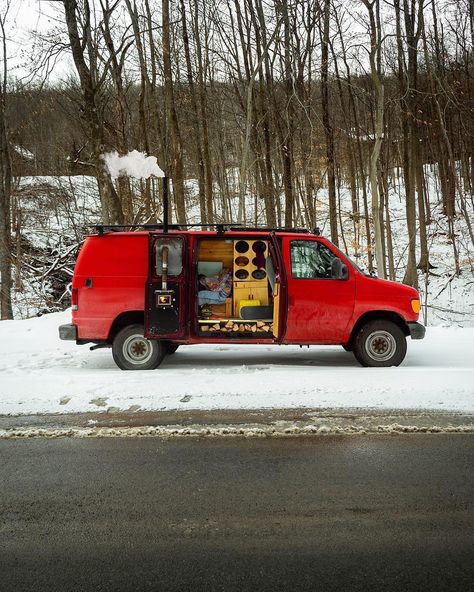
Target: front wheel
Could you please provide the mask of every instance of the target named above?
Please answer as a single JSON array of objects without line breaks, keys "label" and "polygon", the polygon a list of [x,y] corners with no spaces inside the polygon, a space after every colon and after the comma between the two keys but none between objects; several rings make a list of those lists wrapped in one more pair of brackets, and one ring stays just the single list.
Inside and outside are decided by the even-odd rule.
[{"label": "front wheel", "polygon": [[399,366],[405,357],[407,349],[406,338],[401,328],[393,322],[384,320],[375,320],[367,323],[360,328],[353,341],[353,352],[357,360],[362,366],[377,367]]},{"label": "front wheel", "polygon": [[128,326],[119,331],[113,340],[112,349],[113,358],[118,367],[124,370],[149,370],[158,367],[164,356],[164,351],[162,343],[158,341],[144,338],[144,326],[136,324]]}]

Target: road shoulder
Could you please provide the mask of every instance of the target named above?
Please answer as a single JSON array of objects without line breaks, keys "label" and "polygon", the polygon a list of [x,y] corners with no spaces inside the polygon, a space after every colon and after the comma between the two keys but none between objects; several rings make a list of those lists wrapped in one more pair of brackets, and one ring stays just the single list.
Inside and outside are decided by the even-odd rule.
[{"label": "road shoulder", "polygon": [[279,437],[318,434],[336,434],[413,433],[474,433],[474,414],[417,410],[328,409],[301,408],[297,409],[202,410],[133,412],[19,415],[15,416],[0,415],[0,439],[34,437],[111,437],[118,436],[139,437],[212,436]]}]

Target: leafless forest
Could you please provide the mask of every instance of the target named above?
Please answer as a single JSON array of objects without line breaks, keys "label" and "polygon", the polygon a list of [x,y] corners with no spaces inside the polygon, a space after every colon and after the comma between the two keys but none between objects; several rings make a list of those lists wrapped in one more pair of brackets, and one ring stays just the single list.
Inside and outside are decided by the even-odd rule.
[{"label": "leafless forest", "polygon": [[[49,31],[31,32],[35,50],[23,55],[27,75],[9,68],[9,36],[14,36],[14,0],[0,0],[0,255],[2,319],[12,317],[12,292],[22,290],[25,273],[52,278],[46,307],[66,305],[62,298],[71,273],[71,260],[85,228],[76,228],[61,252],[33,250],[23,227],[22,201],[33,188],[20,182],[25,176],[93,176],[97,180],[101,217],[105,223],[152,223],[161,220],[160,186],[153,178],[134,183],[124,176],[113,182],[101,156],[110,150],[123,154],[135,149],[155,156],[172,181],[173,215],[178,223],[186,223],[194,202],[204,223],[231,222],[250,225],[322,227],[331,240],[380,276],[416,285],[440,271],[431,267],[430,250],[434,232],[448,244],[449,278],[468,274],[472,281],[474,237],[474,0],[176,0],[65,0],[56,3]],[[394,233],[389,195],[395,186],[404,205],[404,224]],[[403,247],[403,269],[401,275],[394,252],[394,242]],[[65,196],[51,189],[50,208]],[[188,180],[195,179],[196,195],[190,195]]]}]

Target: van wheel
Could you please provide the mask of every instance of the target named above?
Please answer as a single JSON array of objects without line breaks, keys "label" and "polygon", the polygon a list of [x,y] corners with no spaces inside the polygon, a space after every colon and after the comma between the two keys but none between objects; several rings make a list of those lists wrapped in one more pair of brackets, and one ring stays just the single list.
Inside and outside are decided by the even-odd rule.
[{"label": "van wheel", "polygon": [[352,352],[352,346],[348,344],[344,345],[342,345],[342,348],[347,352]]},{"label": "van wheel", "polygon": [[393,322],[384,320],[375,320],[367,323],[360,328],[353,341],[353,352],[360,365],[368,367],[382,367],[397,366],[401,364],[405,357],[407,349],[406,338],[401,328]]},{"label": "van wheel", "polygon": [[179,344],[175,344],[170,342],[166,342],[165,345],[165,354],[167,355],[171,355],[175,353],[179,346]]},{"label": "van wheel", "polygon": [[144,329],[143,325],[136,324],[127,326],[117,333],[113,341],[112,348],[112,352],[114,360],[118,367],[124,370],[149,370],[158,367],[164,356],[164,349],[161,342],[154,340],[149,340],[144,337]]}]

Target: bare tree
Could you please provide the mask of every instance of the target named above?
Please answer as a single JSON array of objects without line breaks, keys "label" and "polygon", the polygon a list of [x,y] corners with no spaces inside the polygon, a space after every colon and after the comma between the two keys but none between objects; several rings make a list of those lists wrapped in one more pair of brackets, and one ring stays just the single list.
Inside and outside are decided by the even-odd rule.
[{"label": "bare tree", "polygon": [[369,55],[371,70],[371,75],[375,90],[376,98],[376,111],[374,135],[374,143],[370,158],[370,173],[369,173],[372,197],[372,211],[374,228],[377,270],[379,276],[385,279],[383,227],[380,204],[379,187],[379,173],[378,168],[380,152],[383,140],[384,122],[384,86],[381,75],[382,35],[380,16],[380,5],[379,0],[362,0],[368,12],[370,27],[370,51]]},{"label": "bare tree", "polygon": [[102,155],[106,152],[104,123],[101,114],[99,92],[101,82],[98,78],[96,68],[98,47],[94,43],[92,38],[91,19],[91,12],[89,0],[84,0],[80,11],[77,0],[63,0],[66,21],[69,40],[73,58],[80,82],[83,102],[83,115],[90,138],[91,151],[91,162],[97,181],[102,207],[102,215],[105,223],[123,223],[123,215],[120,201],[109,174],[102,159]]},{"label": "bare tree", "polygon": [[329,105],[330,101],[329,96],[329,83],[328,79],[329,65],[330,22],[331,4],[331,0],[324,0],[323,23],[321,44],[322,48],[321,57],[321,86],[322,108],[322,117],[326,143],[327,177],[329,204],[329,215],[331,234],[331,240],[338,246],[337,205],[335,175],[335,157],[334,134]]},{"label": "bare tree", "polygon": [[162,0],[162,25],[163,29],[162,34],[163,58],[164,86],[165,111],[166,115],[166,147],[168,155],[169,167],[172,173],[173,187],[173,191],[175,199],[177,219],[178,223],[182,224],[186,224],[186,210],[184,192],[183,152],[180,132],[178,122],[174,93],[171,60],[170,17],[170,5],[169,0]]},{"label": "bare tree", "polygon": [[0,316],[1,320],[13,318],[11,296],[12,283],[11,222],[11,204],[12,172],[6,114],[7,88],[7,45],[5,27],[6,20],[10,7],[10,2],[6,2],[4,14],[0,13],[0,30],[1,34],[0,63],[1,67],[0,78]]}]

